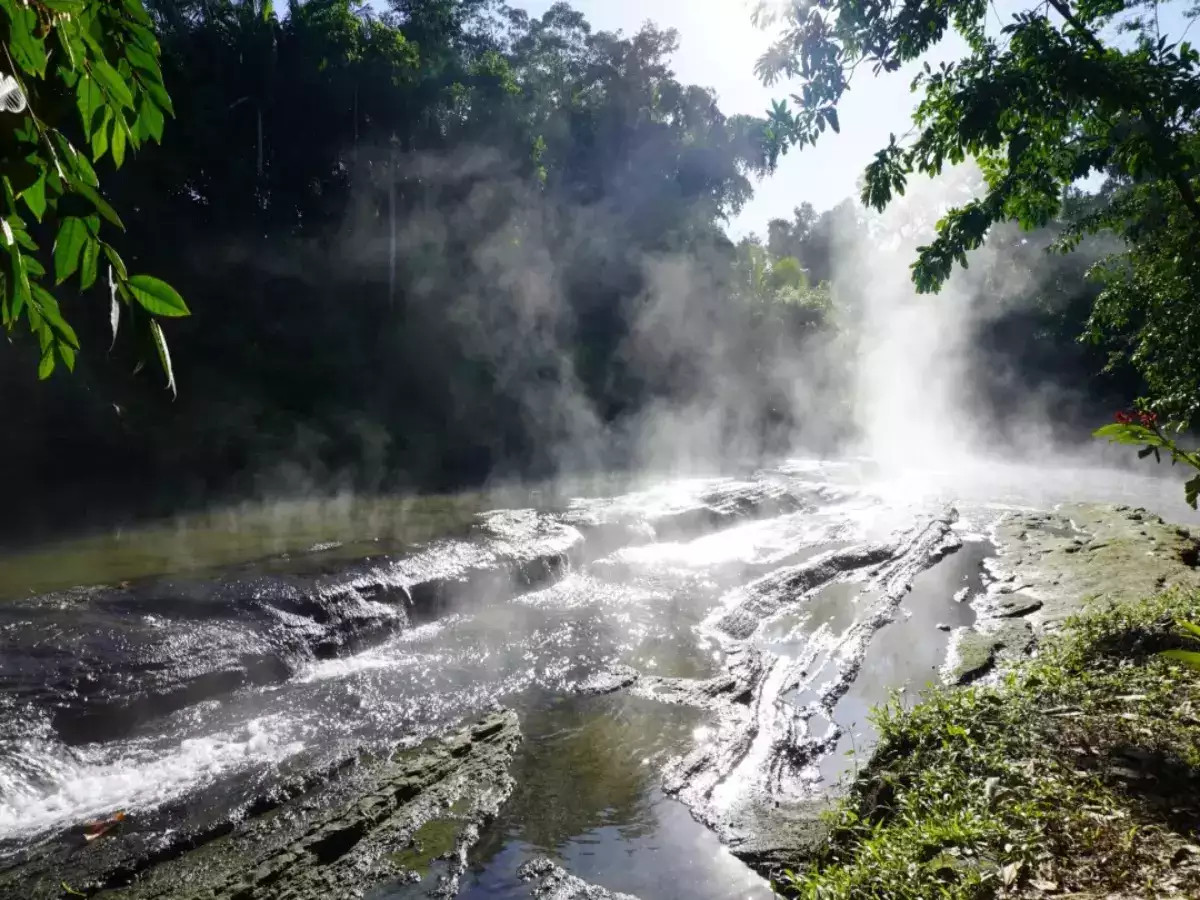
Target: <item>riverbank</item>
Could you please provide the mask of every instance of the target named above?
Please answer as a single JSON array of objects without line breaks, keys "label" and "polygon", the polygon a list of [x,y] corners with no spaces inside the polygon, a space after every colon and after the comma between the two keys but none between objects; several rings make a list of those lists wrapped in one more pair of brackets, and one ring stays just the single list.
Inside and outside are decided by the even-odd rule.
[{"label": "riverbank", "polygon": [[1177,634],[1176,618],[1200,620],[1200,590],[1168,592],[1144,601],[1097,601],[1041,643],[1037,657],[1014,666],[994,684],[937,690],[909,709],[897,701],[876,713],[879,741],[872,758],[831,816],[832,835],[814,862],[780,881],[787,892],[824,900],[845,898],[1116,897],[1192,897],[1200,895],[1200,673],[1157,655],[1160,650],[1187,645]]}]

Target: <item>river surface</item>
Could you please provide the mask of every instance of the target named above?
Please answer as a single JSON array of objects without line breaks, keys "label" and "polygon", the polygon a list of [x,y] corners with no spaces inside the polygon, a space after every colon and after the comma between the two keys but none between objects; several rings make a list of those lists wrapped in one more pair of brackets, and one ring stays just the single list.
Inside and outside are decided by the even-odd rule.
[{"label": "river surface", "polygon": [[1195,521],[1178,482],[1113,472],[985,466],[884,479],[870,462],[791,461],[741,477],[650,480],[635,484],[510,491],[424,499],[362,498],[256,505],[40,547],[0,561],[0,855],[121,810],[145,840],[162,839],[181,821],[234,817],[275,782],[365,746],[411,744],[501,704],[518,711],[525,740],[511,768],[517,788],[473,849],[460,897],[527,897],[515,873],[522,861],[547,855],[584,880],[645,898],[769,897],[770,889],[664,788],[663,770],[711,738],[712,711],[607,687],[614,677],[705,680],[721,674],[732,645],[711,623],[742,592],[825,552],[885,539],[955,504],[959,549],[924,566],[887,617],[863,625],[880,610],[869,581],[852,573],[772,608],[743,640],[765,658],[810,659],[817,675],[849,635],[868,635],[862,662],[827,709],[827,741],[800,774],[801,791],[828,792],[871,744],[867,711],[897,688],[919,693],[945,661],[948,628],[970,624],[973,613],[961,597],[979,590],[990,526],[1004,510],[1072,500],[1115,501],[1145,506],[1175,521]]}]

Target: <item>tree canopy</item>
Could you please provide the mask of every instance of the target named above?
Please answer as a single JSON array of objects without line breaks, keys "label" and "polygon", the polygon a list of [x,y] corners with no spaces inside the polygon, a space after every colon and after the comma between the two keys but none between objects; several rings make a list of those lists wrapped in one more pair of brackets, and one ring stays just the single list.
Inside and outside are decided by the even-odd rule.
[{"label": "tree canopy", "polygon": [[106,225],[124,230],[122,219],[102,193],[96,167],[103,161],[117,169],[145,143],[161,141],[165,120],[174,110],[160,70],[160,50],[151,19],[140,0],[0,0],[0,44],[5,49],[0,80],[7,111],[0,129],[0,167],[5,208],[2,226],[5,258],[0,274],[0,319],[9,331],[24,320],[40,345],[39,377],[47,378],[60,360],[73,371],[80,342],[52,289],[72,283],[80,294],[94,289],[104,264],[111,301],[110,321],[115,341],[122,303],[148,315],[150,333],[172,390],[175,384],[166,340],[157,318],[186,316],[189,308],[169,284],[148,274],[130,274],[123,259],[107,238]]}]

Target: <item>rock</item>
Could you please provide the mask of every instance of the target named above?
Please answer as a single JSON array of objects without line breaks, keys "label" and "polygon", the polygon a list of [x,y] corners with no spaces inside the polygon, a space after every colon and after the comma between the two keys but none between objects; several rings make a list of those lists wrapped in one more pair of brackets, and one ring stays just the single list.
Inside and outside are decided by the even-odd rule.
[{"label": "rock", "polygon": [[975,628],[960,630],[952,640],[947,662],[942,673],[943,681],[950,684],[964,684],[977,680],[991,672],[1001,660],[1016,659],[1026,655],[1032,648],[1034,641],[1034,632],[1028,621],[1001,620],[990,624],[987,632]]},{"label": "rock", "polygon": [[1084,609],[1093,599],[1136,600],[1174,586],[1200,588],[1200,572],[1194,567],[1200,558],[1200,546],[1187,529],[1164,523],[1160,517],[1120,506],[1069,504],[1054,514],[1027,512],[1006,514],[996,526],[993,537],[1000,555],[986,565],[995,582],[985,595],[973,601],[979,618],[973,627],[955,636],[942,678],[949,683],[966,683],[988,675],[1002,661],[1020,659],[1029,652],[1042,634],[1055,630],[1071,615]]},{"label": "rock", "polygon": [[1003,618],[1016,618],[1026,616],[1043,608],[1043,601],[1021,594],[1012,594],[1001,600],[997,607],[997,615]]},{"label": "rock", "polygon": [[948,624],[944,623],[938,623],[936,626],[938,630],[945,632],[949,632],[952,630],[952,626]]},{"label": "rock", "polygon": [[[632,689],[638,694],[667,702],[696,704],[715,712],[713,736],[684,757],[670,761],[664,774],[664,790],[680,798],[699,820],[711,826],[733,854],[769,878],[782,862],[803,860],[817,850],[826,832],[810,784],[815,765],[834,751],[843,735],[842,727],[828,722],[828,715],[856,678],[876,632],[892,621],[914,578],[962,545],[952,527],[958,513],[948,508],[942,515],[927,518],[886,542],[832,550],[797,566],[788,566],[728,594],[703,626],[726,650],[724,674],[703,681],[644,677]],[[806,603],[831,582],[857,578],[867,605],[820,661],[815,647],[797,656],[781,656],[757,647],[756,635],[762,623],[791,606]],[[808,729],[819,716],[827,721],[827,727]]]},{"label": "rock", "polygon": [[635,684],[641,676],[639,672],[631,667],[622,665],[616,665],[605,671],[595,673],[573,686],[574,692],[583,695],[601,695],[615,692]]},{"label": "rock", "polygon": [[[370,648],[411,625],[439,616],[448,606],[510,596],[554,580],[566,572],[582,547],[584,537],[574,528],[531,510],[491,512],[479,517],[468,539],[443,539],[409,555],[340,562],[338,572],[314,571],[312,560],[300,559],[265,573],[244,566],[218,575],[148,579],[127,587],[79,589],[0,605],[0,691],[19,696],[50,717],[56,733],[70,745],[124,739],[150,721],[248,687],[281,684],[314,659],[341,657]],[[56,634],[54,648],[43,647],[46,633]]]},{"label": "rock", "polygon": [[539,859],[524,864],[517,872],[522,881],[533,884],[530,895],[541,900],[638,900],[631,895],[609,891],[583,881],[567,872],[549,860]]},{"label": "rock", "polygon": [[359,896],[376,885],[429,882],[428,896],[453,896],[469,849],[479,837],[479,826],[494,815],[513,787],[507,769],[521,738],[516,715],[506,710],[489,715],[477,723],[410,750],[395,750],[387,756],[362,753],[298,788],[291,796],[264,799],[252,805],[244,820],[215,823],[200,832],[181,824],[168,846],[148,847],[138,842],[135,834],[107,837],[83,848],[67,838],[28,850],[24,858],[0,871],[0,895],[39,900],[61,897],[63,881],[77,890],[102,890],[112,900],[247,900],[324,900],[329,897]]}]

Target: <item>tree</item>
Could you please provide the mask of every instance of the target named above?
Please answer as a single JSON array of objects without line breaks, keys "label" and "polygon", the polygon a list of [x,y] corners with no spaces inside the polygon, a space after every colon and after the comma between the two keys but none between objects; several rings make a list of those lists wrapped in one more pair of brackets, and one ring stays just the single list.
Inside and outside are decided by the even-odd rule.
[{"label": "tree", "polygon": [[0,272],[0,316],[8,331],[24,320],[40,344],[39,378],[48,378],[59,360],[73,371],[80,342],[50,287],[74,286],[80,294],[91,290],[99,280],[102,261],[107,265],[111,307],[110,322],[115,340],[122,303],[149,316],[149,329],[172,392],[175,386],[169,351],[158,318],[188,315],[187,305],[170,285],[148,274],[130,275],[123,259],[106,238],[105,223],[123,230],[122,219],[102,194],[94,165],[107,156],[118,170],[128,153],[161,139],[165,117],[174,111],[163,81],[153,23],[140,0],[0,0],[3,82],[8,111],[0,128],[0,161],[5,212],[2,224],[5,259]]}]

